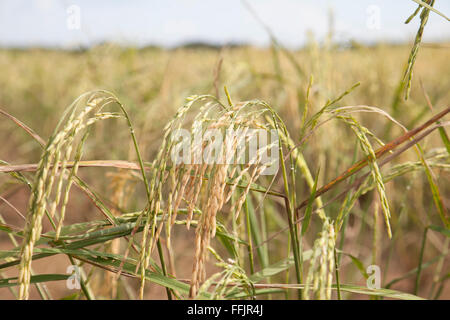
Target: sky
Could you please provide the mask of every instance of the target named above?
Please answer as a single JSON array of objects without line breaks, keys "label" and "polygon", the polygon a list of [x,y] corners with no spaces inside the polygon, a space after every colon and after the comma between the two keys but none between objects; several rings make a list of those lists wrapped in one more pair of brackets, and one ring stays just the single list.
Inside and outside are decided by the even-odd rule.
[{"label": "sky", "polygon": [[[245,43],[261,46],[269,44],[270,39],[267,32],[249,11],[241,0],[32,0],[0,0],[0,47],[26,47],[30,46],[72,48],[92,45],[100,42],[109,41],[133,46],[158,45],[169,47],[195,41],[223,44],[232,42]],[[329,23],[329,11],[333,12],[335,40],[342,42],[353,40],[370,43],[381,41],[398,42],[413,41],[419,22],[418,16],[407,26],[403,23],[418,5],[411,0],[246,0],[252,8],[283,45],[290,47],[298,47],[306,44],[308,32],[312,32],[317,40],[322,40],[327,35]],[[429,42],[450,40],[450,23],[437,14],[431,13],[424,35],[424,41]],[[434,7],[450,17],[450,0],[437,0]]]}]

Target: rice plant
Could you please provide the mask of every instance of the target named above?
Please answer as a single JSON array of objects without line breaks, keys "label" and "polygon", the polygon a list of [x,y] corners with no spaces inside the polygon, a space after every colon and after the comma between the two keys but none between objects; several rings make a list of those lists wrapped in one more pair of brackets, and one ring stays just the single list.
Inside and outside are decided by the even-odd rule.
[{"label": "rice plant", "polygon": [[[269,50],[244,47],[223,49],[218,59],[216,52],[186,49],[172,50],[136,49],[102,46],[74,55],[57,51],[16,53],[0,50],[0,83],[9,89],[0,95],[2,146],[0,174],[0,297],[11,299],[338,299],[431,299],[448,298],[449,197],[450,143],[447,135],[450,67],[445,49],[419,49],[425,26],[431,14],[449,20],[433,7],[435,1],[416,1],[419,8],[405,21],[409,23],[420,11],[420,26],[413,46],[380,46],[345,49],[313,42],[300,51],[285,49],[267,27],[273,45]],[[31,77],[9,82],[8,76],[53,61],[67,61],[62,79]],[[374,266],[382,271],[381,279],[372,284]],[[78,94],[99,85],[113,90],[96,90]],[[399,58],[407,64],[405,70],[398,69]],[[252,153],[255,143],[263,146]],[[31,110],[29,105],[37,105],[39,110]],[[80,59],[87,67],[80,70]]]}]

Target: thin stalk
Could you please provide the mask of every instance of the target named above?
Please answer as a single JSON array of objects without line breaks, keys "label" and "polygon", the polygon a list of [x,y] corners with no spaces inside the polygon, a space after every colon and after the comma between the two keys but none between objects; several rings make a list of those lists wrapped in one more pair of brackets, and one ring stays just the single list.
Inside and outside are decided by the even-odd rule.
[{"label": "thin stalk", "polygon": [[341,300],[340,280],[339,279],[339,262],[337,258],[337,251],[335,246],[334,250],[335,266],[336,288],[337,288],[337,294],[338,300]]},{"label": "thin stalk", "polygon": [[[161,259],[161,264],[164,276],[167,276],[167,272],[166,267],[164,260],[164,255],[162,249],[162,247],[160,241],[157,242],[157,247],[159,255]],[[172,300],[172,296],[171,291],[170,289],[166,287],[166,291],[168,298],[168,300]]]},{"label": "thin stalk", "polygon": [[249,255],[250,271],[252,275],[255,271],[254,270],[254,259],[253,254],[252,235],[250,223],[250,219],[248,207],[248,197],[246,197],[244,204],[244,209],[246,216],[247,231],[248,243],[248,251]]},{"label": "thin stalk", "polygon": [[[294,226],[294,213],[291,207],[291,205],[288,197],[290,193],[289,192],[288,179],[282,150],[281,143],[280,144],[279,153],[281,161],[281,165],[283,177],[284,187],[286,195],[285,201],[285,205],[287,213],[290,233],[293,248],[293,252],[295,265],[296,275],[298,283],[300,284],[302,283],[302,279],[300,271],[301,267],[301,262],[299,256],[299,244],[298,235]],[[302,297],[302,291],[299,287],[298,292],[298,297],[301,301]]]},{"label": "thin stalk", "polygon": [[422,242],[419,259],[419,264],[417,268],[417,273],[415,282],[414,293],[416,296],[419,289],[420,278],[421,274],[423,257],[424,253],[425,244],[426,244],[427,233],[429,228],[427,226],[424,231]]}]

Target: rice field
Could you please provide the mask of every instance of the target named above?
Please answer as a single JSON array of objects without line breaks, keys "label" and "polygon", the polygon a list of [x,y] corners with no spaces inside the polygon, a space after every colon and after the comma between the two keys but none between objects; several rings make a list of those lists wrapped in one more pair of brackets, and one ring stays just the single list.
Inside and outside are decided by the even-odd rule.
[{"label": "rice field", "polygon": [[[450,299],[449,270],[450,141],[448,137],[450,86],[449,43],[421,44],[421,29],[414,43],[340,46],[332,42],[319,43],[312,38],[302,50],[286,50],[274,39],[270,49],[245,46],[210,48],[199,46],[164,49],[152,47],[138,49],[105,44],[81,51],[0,49],[0,299]],[[275,173],[263,173],[270,165],[258,155],[241,163],[173,161],[178,145],[173,136],[183,128],[189,137],[204,136],[211,130],[224,134],[230,128],[241,131],[276,132],[276,139],[264,147],[277,162]],[[229,145],[233,153],[246,152],[251,146],[249,135],[237,134]],[[206,139],[183,155],[191,159],[198,153],[210,155],[213,139]],[[425,21],[429,10],[423,7],[416,18]]]}]

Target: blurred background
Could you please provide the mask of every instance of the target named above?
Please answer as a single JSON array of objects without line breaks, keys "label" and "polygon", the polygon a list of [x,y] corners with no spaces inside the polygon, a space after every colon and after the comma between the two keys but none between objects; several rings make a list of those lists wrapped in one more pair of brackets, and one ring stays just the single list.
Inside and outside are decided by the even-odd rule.
[{"label": "blurred background", "polygon": [[[387,112],[410,130],[449,105],[450,98],[450,28],[447,20],[432,11],[425,29],[415,68],[410,99],[404,100],[400,85],[420,22],[419,16],[407,24],[403,23],[418,6],[412,0],[328,0],[306,1],[284,0],[213,0],[131,1],[109,0],[82,1],[34,0],[0,0],[0,107],[29,126],[45,140],[50,136],[66,107],[85,91],[104,89],[113,92],[126,107],[133,121],[145,162],[154,159],[162,140],[164,125],[172,118],[188,96],[195,94],[212,94],[226,100],[222,88],[226,85],[234,101],[264,100],[274,107],[285,122],[294,141],[299,138],[307,89],[312,78],[309,115],[315,114],[328,101],[336,98],[358,82],[360,86],[340,101],[342,105],[364,105],[375,106]],[[358,258],[366,265],[374,263],[382,267],[382,285],[409,292],[413,291],[415,278],[407,273],[417,267],[424,226],[440,223],[425,173],[417,167],[417,155],[411,150],[382,170],[387,175],[394,165],[410,163],[409,169],[386,185],[392,212],[393,239],[389,240],[383,227],[377,229],[372,218],[374,192],[370,191],[358,200],[351,213],[345,235],[340,248]],[[329,181],[363,155],[356,147],[357,141],[350,129],[340,122],[332,122],[314,134],[302,151],[313,174],[320,166],[319,186]],[[118,169],[82,169],[79,174],[113,207],[120,200],[120,212],[138,211],[146,200],[142,186]],[[122,121],[99,123],[87,143],[84,154],[85,159],[136,160],[126,126]],[[448,277],[448,242],[441,234],[430,232],[423,261],[432,261],[423,272],[420,296],[431,298],[450,298],[450,289],[445,284]],[[42,150],[28,135],[6,118],[0,118],[0,159],[11,164],[37,163]],[[428,157],[437,163],[433,168],[445,205],[449,206],[450,185],[448,163],[439,135],[436,131],[422,143]],[[174,237],[178,276],[189,279],[192,263],[193,233],[180,228]],[[29,190],[6,174],[0,174],[0,195],[24,214],[27,210]],[[97,208],[75,189],[69,203],[67,223],[103,219]],[[359,121],[385,143],[402,134],[402,130],[380,115],[357,115]],[[261,209],[263,217],[268,215],[265,238],[286,225],[280,205],[274,202]],[[342,281],[365,285],[365,278],[348,257],[342,257]],[[65,273],[68,261],[59,255],[55,260],[41,260],[32,265],[37,272]],[[24,221],[5,202],[0,202],[0,214],[7,223],[23,228]],[[272,264],[283,257],[288,237],[278,237],[268,247]],[[117,298],[133,298],[131,293],[139,284],[125,279]],[[48,283],[58,299],[72,293],[62,283]],[[146,293],[148,298],[165,298],[165,289],[150,285]],[[117,199],[117,180],[131,187],[125,198]],[[309,190],[299,175],[298,199],[308,198]],[[434,8],[450,15],[450,1],[436,1]],[[0,250],[14,248],[7,235],[0,232]],[[305,241],[305,249],[310,248],[321,226],[317,225]],[[342,202],[336,201],[325,212],[334,219]],[[13,298],[13,293],[4,288],[0,292],[0,298]],[[104,285],[101,273],[93,281],[99,288]],[[9,269],[2,276],[14,276],[17,270]],[[108,288],[104,288],[103,297],[110,298]],[[44,232],[50,230],[50,225],[44,224]],[[373,230],[379,232],[374,243]],[[274,189],[283,189],[276,182]]]}]

